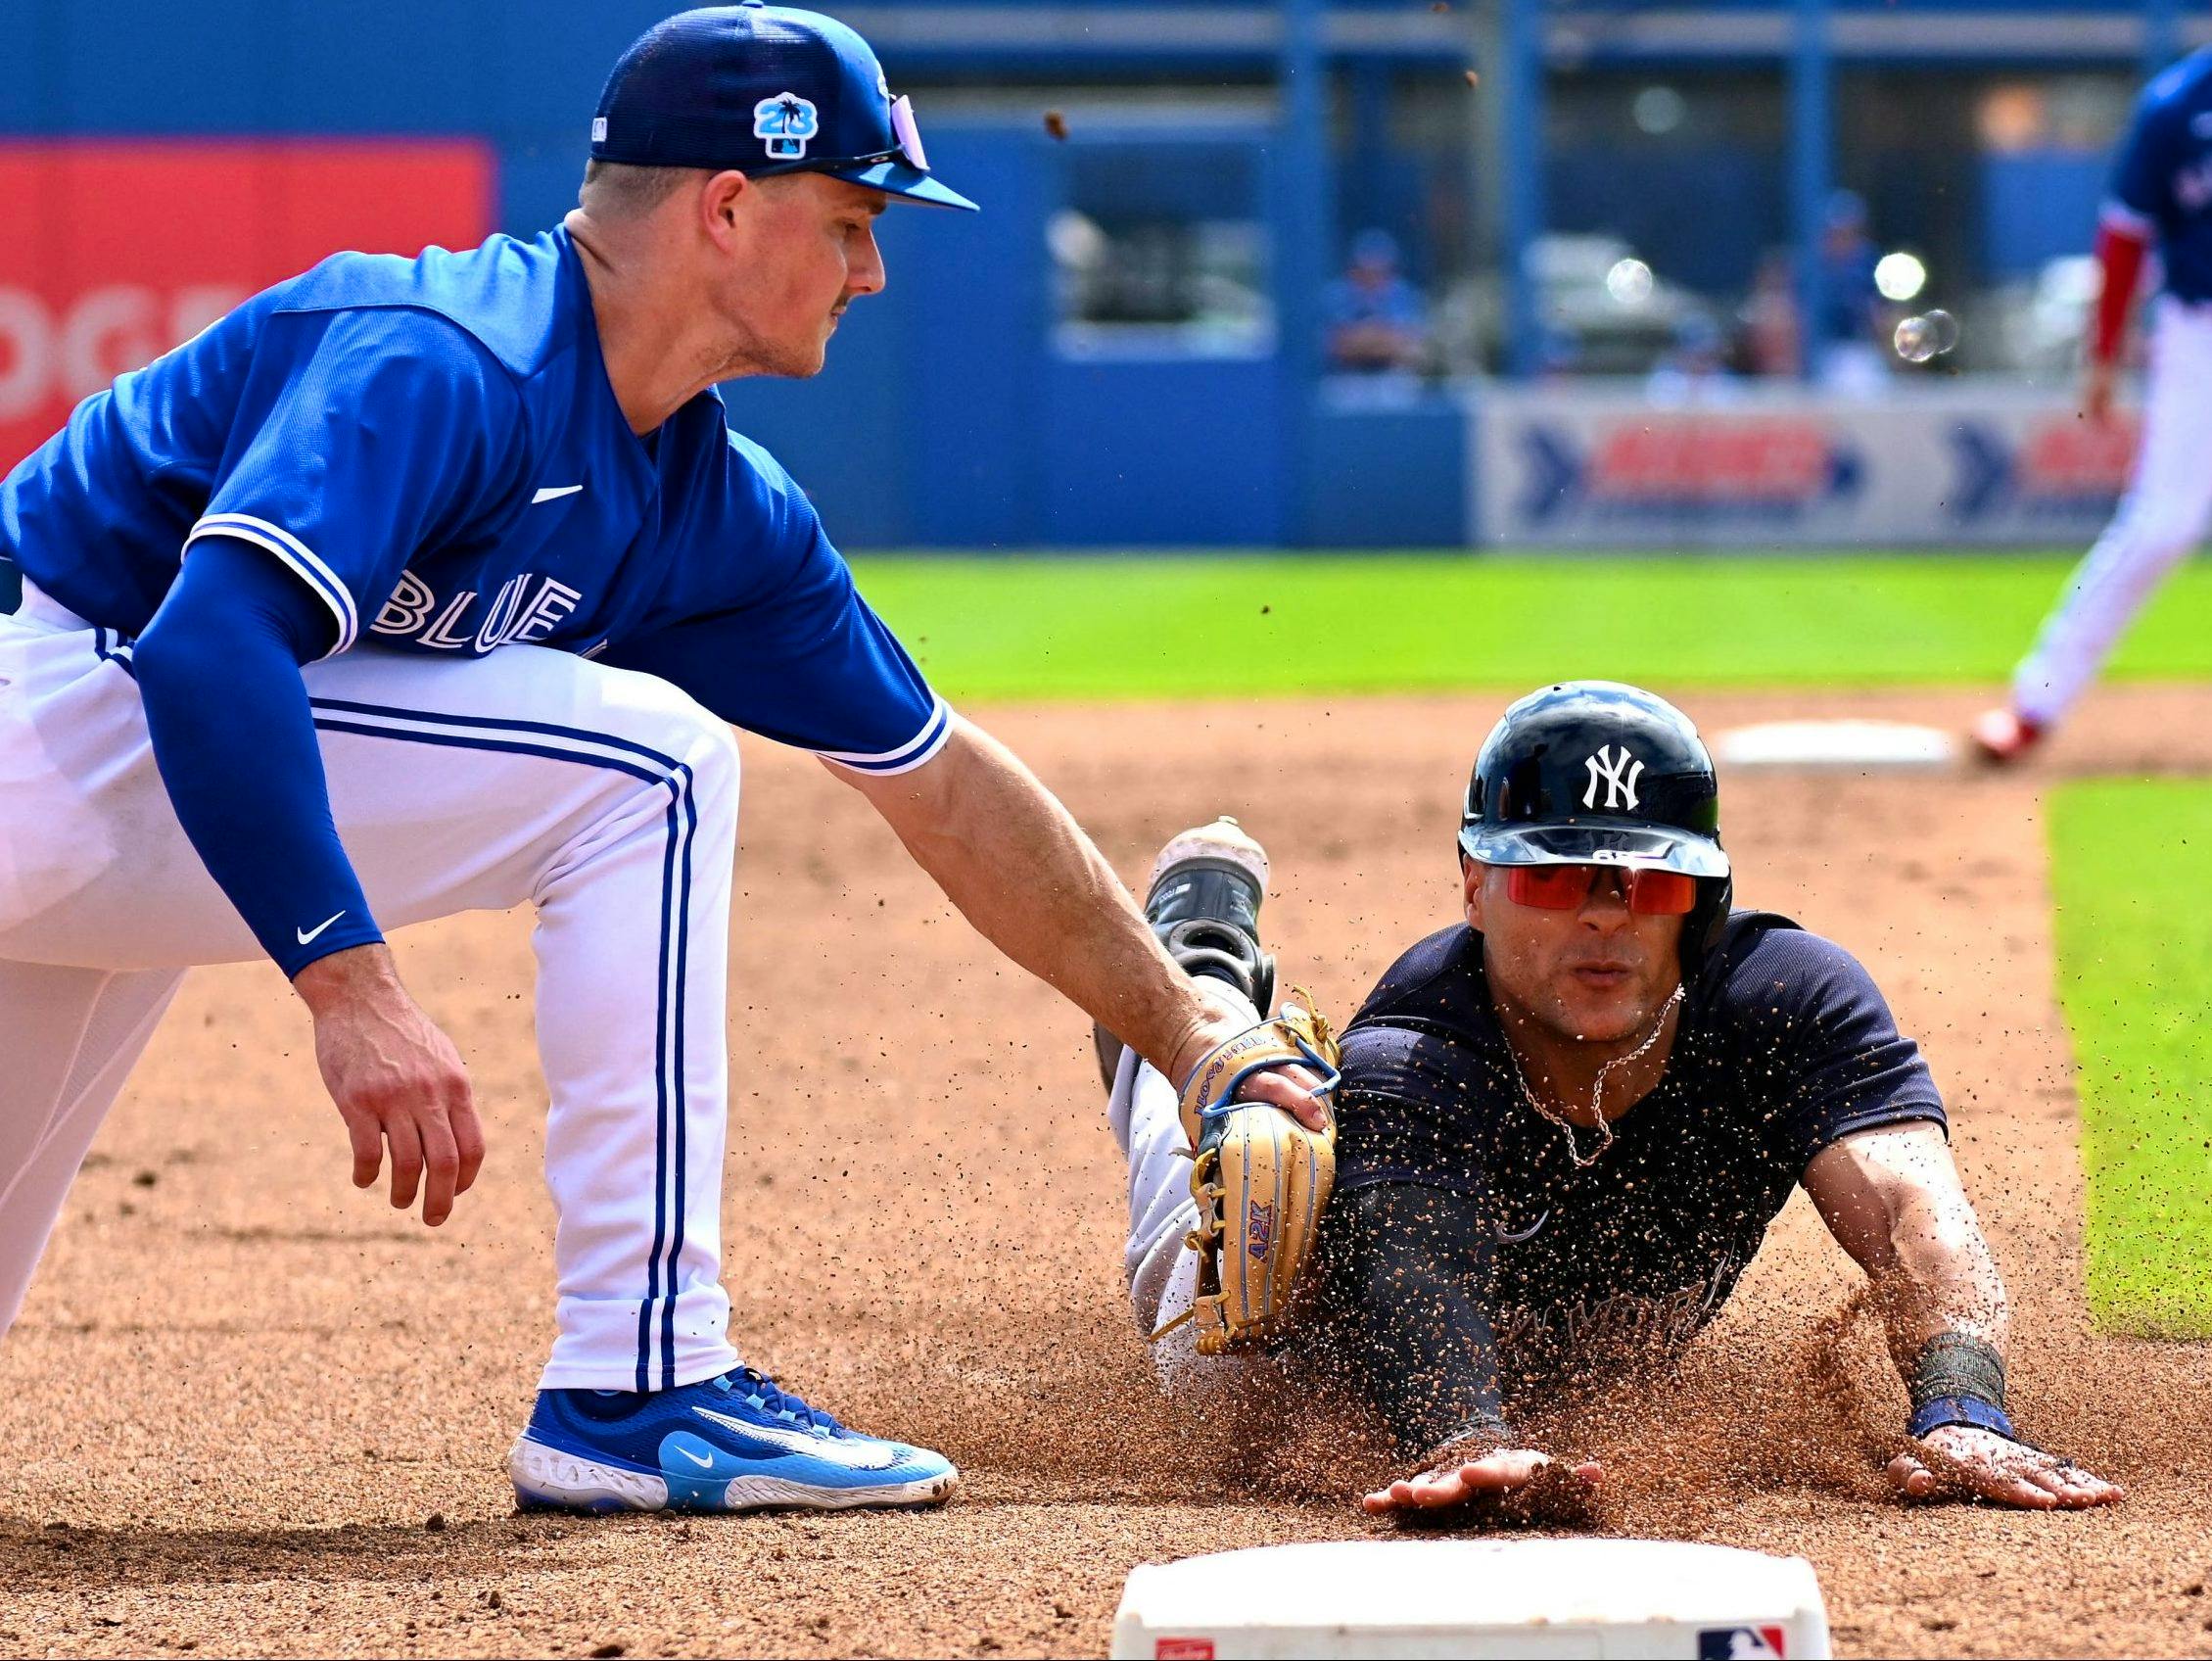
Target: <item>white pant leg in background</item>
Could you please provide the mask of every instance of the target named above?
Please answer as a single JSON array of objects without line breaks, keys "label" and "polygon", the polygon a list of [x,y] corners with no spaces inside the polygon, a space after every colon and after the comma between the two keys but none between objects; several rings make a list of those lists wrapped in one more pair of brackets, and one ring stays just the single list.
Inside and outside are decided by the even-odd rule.
[{"label": "white pant leg in background", "polygon": [[2166,575],[2198,545],[2212,519],[2212,308],[2185,306],[2169,298],[2157,302],[2141,431],[2134,477],[2113,520],[2082,561],[2013,678],[2013,702],[2019,713],[2046,726],[2058,722],[2086,690],[2121,637]]},{"label": "white pant leg in background", "polygon": [[[1180,1121],[1178,1093],[1163,1074],[1125,1048],[1109,1097],[1109,1121],[1128,1163],[1130,1229],[1125,1251],[1125,1269],[1137,1326],[1148,1336],[1193,1307],[1198,1284],[1198,1254],[1186,1243],[1199,1218],[1190,1190],[1192,1152]],[[1162,1389],[1184,1402],[1199,1394],[1232,1391],[1270,1366],[1264,1358],[1239,1354],[1201,1355],[1196,1351],[1194,1330],[1188,1322],[1151,1346]]]},{"label": "white pant leg in background", "polygon": [[181,981],[181,971],[123,972],[0,962],[0,1334],[13,1324],[42,1251],[97,1129]]},{"label": "white pant leg in background", "polygon": [[[446,660],[362,650],[306,669],[339,832],[386,928],[473,909],[538,908],[539,1034],[548,1090],[547,1179],[557,1206],[558,1332],[543,1386],[643,1389],[691,1382],[734,1365],[720,1271],[720,1197],[727,1110],[726,997],[729,912],[738,795],[737,753],[729,729],[671,685],[542,648],[507,645],[479,660]],[[10,1195],[0,1240],[0,1291],[25,1285],[69,1180],[182,968],[259,957],[259,948],[184,838],[155,769],[126,648],[32,593],[24,613],[0,623],[0,997],[26,986],[64,1018],[9,1020],[0,1084],[0,1192]]]}]

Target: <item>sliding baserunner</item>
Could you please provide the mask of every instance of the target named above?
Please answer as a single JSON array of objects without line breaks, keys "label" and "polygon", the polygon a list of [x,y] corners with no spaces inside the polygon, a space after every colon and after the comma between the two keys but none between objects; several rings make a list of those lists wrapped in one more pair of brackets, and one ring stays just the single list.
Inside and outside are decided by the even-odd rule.
[{"label": "sliding baserunner", "polygon": [[[1403,1476],[1365,1496],[1372,1512],[1455,1506],[1527,1488],[1596,1482],[1595,1463],[1565,1464],[1521,1428],[1527,1411],[1572,1382],[1684,1346],[1720,1308],[1794,1187],[1804,1186],[1838,1242],[1868,1274],[1912,1406],[1888,1474],[1906,1495],[1953,1492],[2033,1508],[2117,1501],[2119,1488],[2019,1439],[2006,1404],[2006,1291],[1951,1157],[1944,1107],[1920,1054],[1850,953],[1773,914],[1734,910],[1712,760],[1687,719],[1654,695],[1593,681],[1543,688],[1513,705],[1481,747],[1459,835],[1461,921],[1415,945],[1383,977],[1337,1044],[1295,1008],[1242,1042],[1228,1069],[1203,1063],[1185,1090],[1109,1043],[1111,1122],[1129,1158],[1131,1225],[1125,1265],[1140,1326],[1159,1336],[1162,1381],[1174,1396],[1224,1389],[1254,1352],[1346,1382],[1381,1413],[1403,1460]],[[1271,1005],[1274,973],[1256,924],[1268,867],[1258,843],[1226,820],[1177,836],[1154,868],[1147,914],[1188,973],[1223,982],[1256,1014]],[[1312,1133],[1274,1109],[1224,1108],[1217,1084],[1268,1057],[1341,1067],[1336,1128]]]}]

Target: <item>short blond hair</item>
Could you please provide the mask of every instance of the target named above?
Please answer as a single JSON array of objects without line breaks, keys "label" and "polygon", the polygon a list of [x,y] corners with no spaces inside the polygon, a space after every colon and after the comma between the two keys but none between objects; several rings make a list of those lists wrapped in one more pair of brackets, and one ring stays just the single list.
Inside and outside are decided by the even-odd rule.
[{"label": "short blond hair", "polygon": [[593,160],[588,161],[579,196],[580,206],[595,216],[605,218],[627,217],[652,212],[687,180],[703,176],[703,169],[670,166],[652,166]]}]

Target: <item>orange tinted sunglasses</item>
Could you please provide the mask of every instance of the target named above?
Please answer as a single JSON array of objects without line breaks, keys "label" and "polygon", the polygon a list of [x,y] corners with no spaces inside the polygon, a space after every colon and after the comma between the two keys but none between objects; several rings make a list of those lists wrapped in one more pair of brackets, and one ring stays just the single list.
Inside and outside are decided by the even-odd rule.
[{"label": "orange tinted sunglasses", "polygon": [[1675,872],[1581,864],[1508,867],[1507,894],[1514,903],[1540,909],[1563,911],[1577,910],[1585,903],[1601,871],[1618,871],[1623,878],[1630,912],[1643,916],[1681,916],[1693,911],[1697,899],[1696,878]]}]

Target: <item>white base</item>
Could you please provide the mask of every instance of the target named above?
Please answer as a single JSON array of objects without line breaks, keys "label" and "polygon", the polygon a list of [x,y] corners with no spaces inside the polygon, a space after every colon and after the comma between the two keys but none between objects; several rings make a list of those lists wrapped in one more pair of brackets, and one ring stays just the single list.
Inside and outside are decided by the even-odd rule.
[{"label": "white base", "polygon": [[1254,1548],[1138,1567],[1128,1580],[1113,1631],[1112,1656],[1205,1661],[1235,1657],[1827,1657],[1830,1653],[1824,1601],[1808,1561],[1685,1542],[1578,1540],[1353,1541]]},{"label": "white base", "polygon": [[1955,736],[1943,729],[1899,722],[1850,719],[1765,722],[1720,733],[1712,747],[1717,764],[1729,768],[1791,768],[1858,771],[1950,768],[1957,761],[1960,747]]},{"label": "white base", "polygon": [[[656,1511],[671,1508],[665,1478],[585,1458],[525,1438],[518,1440],[509,1456],[510,1477],[523,1503],[597,1512],[620,1510]],[[733,1512],[777,1507],[834,1510],[879,1506],[928,1505],[945,1501],[958,1489],[958,1471],[937,1478],[859,1489],[818,1487],[766,1476],[736,1478],[728,1483],[719,1503],[688,1502],[695,1508]]]}]

